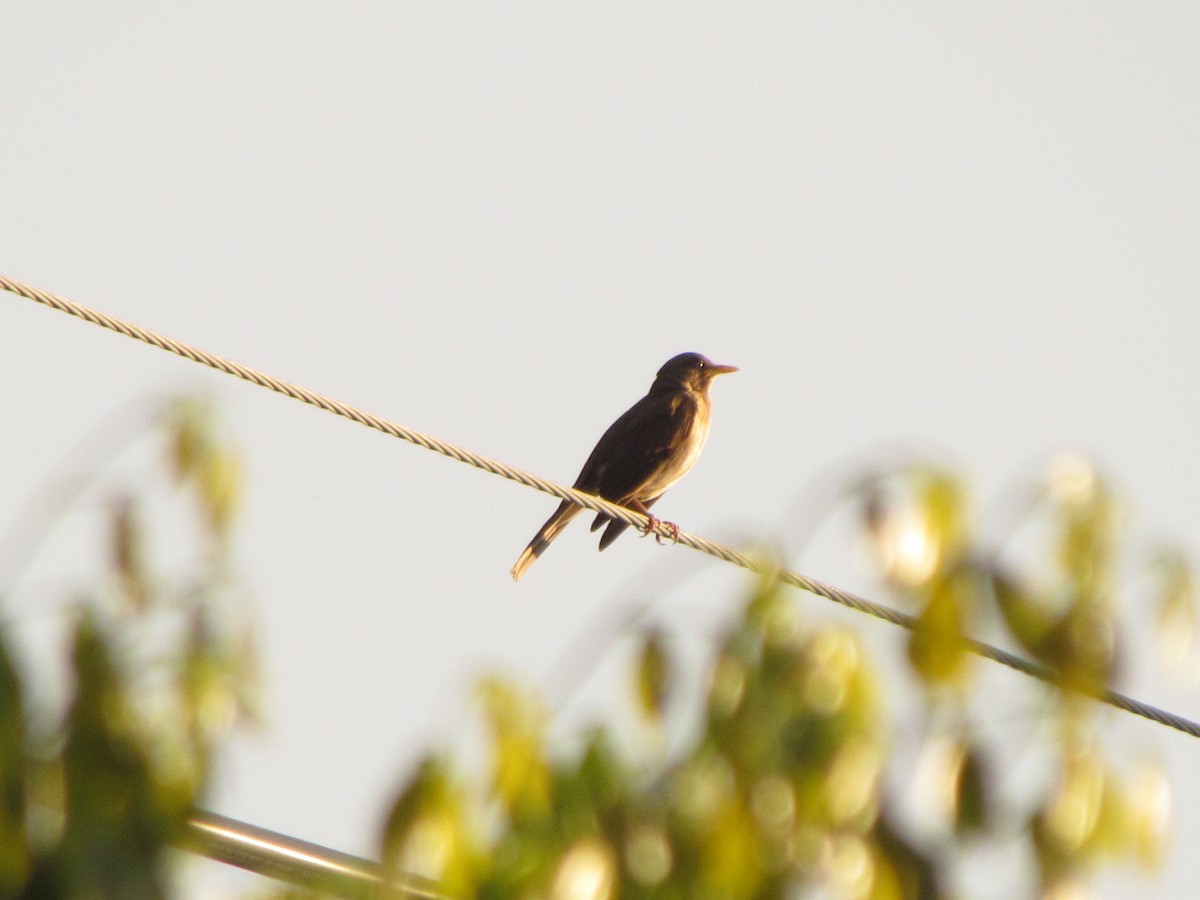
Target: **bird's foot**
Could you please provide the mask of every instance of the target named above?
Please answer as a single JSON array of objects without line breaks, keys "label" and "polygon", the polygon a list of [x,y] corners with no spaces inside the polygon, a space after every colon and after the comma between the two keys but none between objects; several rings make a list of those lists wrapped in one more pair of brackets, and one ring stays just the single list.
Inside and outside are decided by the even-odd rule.
[{"label": "bird's foot", "polygon": [[678,525],[672,522],[661,520],[648,513],[646,513],[648,521],[643,531],[642,537],[654,534],[657,543],[661,545],[664,543],[663,536],[658,530],[660,526],[666,526],[671,533],[672,543],[679,543],[680,531]]},{"label": "bird's foot", "polygon": [[654,533],[658,538],[657,529],[661,523],[659,519],[647,512],[645,514],[648,520],[642,531],[642,538]]}]

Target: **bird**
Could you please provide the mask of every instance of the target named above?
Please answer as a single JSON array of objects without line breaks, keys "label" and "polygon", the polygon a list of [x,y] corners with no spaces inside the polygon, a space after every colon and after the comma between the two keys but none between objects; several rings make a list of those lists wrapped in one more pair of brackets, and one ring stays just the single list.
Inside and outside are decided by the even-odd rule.
[{"label": "bird", "polygon": [[[648,510],[691,469],[699,457],[709,434],[711,402],[708,389],[716,376],[737,371],[735,366],[715,364],[699,353],[689,352],[672,357],[659,369],[647,395],[625,412],[606,430],[587,459],[573,487],[644,514],[650,519],[644,534],[655,531],[659,522]],[[583,508],[565,499],[533,538],[512,567],[511,576],[516,582]],[[591,532],[606,526],[598,547],[602,551],[630,526],[626,523],[599,512],[591,526]],[[667,523],[677,538],[678,526]]]}]

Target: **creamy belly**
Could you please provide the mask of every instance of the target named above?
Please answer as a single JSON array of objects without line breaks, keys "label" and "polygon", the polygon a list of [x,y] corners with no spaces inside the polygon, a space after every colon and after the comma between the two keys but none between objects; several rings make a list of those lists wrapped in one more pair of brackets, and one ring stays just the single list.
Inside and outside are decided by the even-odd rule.
[{"label": "creamy belly", "polygon": [[659,496],[676,483],[692,468],[699,458],[707,439],[709,431],[709,422],[697,420],[694,424],[679,454],[670,466],[664,467],[645,487],[641,493],[647,498]]}]

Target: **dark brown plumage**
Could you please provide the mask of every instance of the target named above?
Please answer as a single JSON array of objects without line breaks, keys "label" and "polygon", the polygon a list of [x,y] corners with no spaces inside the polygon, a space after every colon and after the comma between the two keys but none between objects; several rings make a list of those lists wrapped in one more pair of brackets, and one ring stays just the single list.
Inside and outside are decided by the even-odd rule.
[{"label": "dark brown plumage", "polygon": [[[737,370],[732,366],[716,365],[698,353],[683,353],[669,360],[658,372],[648,394],[614,422],[598,441],[573,486],[577,489],[649,515],[649,508],[696,463],[708,435],[711,407],[708,390],[714,376]],[[564,500],[522,553],[510,573],[516,581],[582,508]],[[592,532],[607,524],[598,548],[603,550],[629,526],[625,523],[598,513],[591,527]]]}]

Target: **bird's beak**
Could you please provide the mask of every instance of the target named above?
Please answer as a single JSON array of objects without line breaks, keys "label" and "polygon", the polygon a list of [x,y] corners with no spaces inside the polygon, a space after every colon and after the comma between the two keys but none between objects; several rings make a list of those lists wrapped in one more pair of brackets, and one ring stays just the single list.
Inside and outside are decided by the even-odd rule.
[{"label": "bird's beak", "polygon": [[729,365],[714,365],[706,366],[706,371],[712,376],[736,372],[738,371],[738,367]]}]

